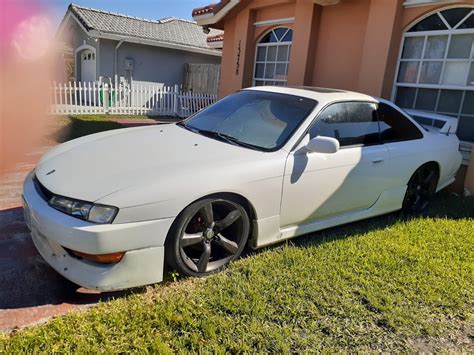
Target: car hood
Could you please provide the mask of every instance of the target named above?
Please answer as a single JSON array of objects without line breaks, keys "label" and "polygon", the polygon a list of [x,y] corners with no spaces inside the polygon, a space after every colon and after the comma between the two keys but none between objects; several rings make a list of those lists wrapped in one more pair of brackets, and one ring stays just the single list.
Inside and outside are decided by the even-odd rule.
[{"label": "car hood", "polygon": [[208,171],[210,175],[214,169],[246,162],[260,160],[265,153],[233,145],[196,134],[174,124],[123,129],[96,134],[74,140],[58,146],[47,153],[40,161],[35,170],[36,177],[47,189],[56,194],[86,201],[94,202],[104,197],[129,188],[153,183],[158,184],[163,181],[173,179],[173,176],[188,176],[191,180],[195,172]]}]

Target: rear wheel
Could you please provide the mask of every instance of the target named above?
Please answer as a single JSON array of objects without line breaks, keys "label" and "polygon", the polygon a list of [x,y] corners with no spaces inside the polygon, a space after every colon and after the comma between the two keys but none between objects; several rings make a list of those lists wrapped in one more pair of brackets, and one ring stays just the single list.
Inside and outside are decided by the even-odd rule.
[{"label": "rear wheel", "polygon": [[421,213],[426,208],[436,192],[439,176],[438,170],[433,165],[424,165],[415,171],[415,172],[408,183],[402,209],[406,213]]},{"label": "rear wheel", "polygon": [[245,209],[238,203],[230,200],[218,198],[214,199],[204,199],[196,202],[187,207],[178,217],[173,226],[167,239],[165,255],[169,265],[181,274],[189,276],[204,276],[220,270],[230,262],[238,258],[242,252],[247,242],[249,231],[249,219]]}]

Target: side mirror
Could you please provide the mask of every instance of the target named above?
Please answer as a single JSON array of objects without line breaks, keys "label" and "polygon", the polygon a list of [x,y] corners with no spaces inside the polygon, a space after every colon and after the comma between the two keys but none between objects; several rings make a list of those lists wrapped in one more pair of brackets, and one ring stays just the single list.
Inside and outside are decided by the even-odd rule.
[{"label": "side mirror", "polygon": [[330,137],[321,136],[317,136],[309,141],[306,147],[307,151],[312,152],[330,154],[336,153],[340,149],[340,144],[338,140],[334,138]]}]

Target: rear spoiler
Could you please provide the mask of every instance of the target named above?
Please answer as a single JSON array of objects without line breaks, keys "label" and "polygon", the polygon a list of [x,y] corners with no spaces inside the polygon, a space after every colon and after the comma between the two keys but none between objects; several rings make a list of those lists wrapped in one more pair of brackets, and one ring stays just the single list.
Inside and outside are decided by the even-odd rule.
[{"label": "rear spoiler", "polygon": [[458,124],[458,120],[456,118],[448,116],[431,113],[424,112],[415,110],[406,110],[407,113],[419,124],[427,130],[431,132],[436,132],[447,135],[452,134],[456,134]]}]

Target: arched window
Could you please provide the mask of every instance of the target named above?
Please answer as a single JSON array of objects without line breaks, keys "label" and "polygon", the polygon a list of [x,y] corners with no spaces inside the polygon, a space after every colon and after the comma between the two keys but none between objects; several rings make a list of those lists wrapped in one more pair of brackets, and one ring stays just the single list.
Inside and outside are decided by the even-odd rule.
[{"label": "arched window", "polygon": [[396,103],[403,108],[415,109],[452,116],[459,119],[458,135],[461,140],[474,141],[474,7],[457,7],[436,12],[416,23],[405,32],[403,39],[403,44],[399,60],[399,66],[395,82],[394,97]]},{"label": "arched window", "polygon": [[281,27],[272,30],[263,37],[257,45],[256,52],[256,61],[254,75],[254,86],[271,85],[286,86],[287,82],[289,62],[292,40],[293,30],[288,28]]}]

